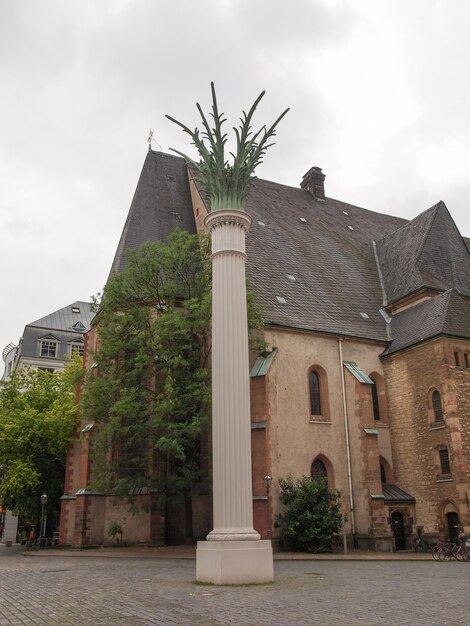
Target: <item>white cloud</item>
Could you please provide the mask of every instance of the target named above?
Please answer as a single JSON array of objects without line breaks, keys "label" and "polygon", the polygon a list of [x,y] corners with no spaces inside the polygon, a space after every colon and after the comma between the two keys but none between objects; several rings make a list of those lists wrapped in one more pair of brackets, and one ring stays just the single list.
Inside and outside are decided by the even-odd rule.
[{"label": "white cloud", "polygon": [[377,0],[199,0],[83,0],[79,3],[68,0],[4,0],[0,5],[0,137],[0,255],[2,293],[9,306],[3,309],[0,347],[21,335],[24,324],[100,289],[106,278],[145,155],[148,130],[154,128],[156,139],[165,151],[171,146],[188,151],[187,138],[163,116],[166,112],[188,124],[198,124],[196,101],[209,108],[211,79],[215,81],[221,107],[229,117],[229,128],[264,88],[268,91],[258,110],[255,123],[271,122],[288,105],[292,110],[279,126],[277,142],[257,174],[294,186],[312,165],[324,167],[327,194],[362,206],[410,218],[443,198],[464,234],[470,235],[470,222],[467,206],[470,196],[467,168],[470,140],[470,87],[466,77],[470,46],[467,29],[470,7],[465,1]]}]

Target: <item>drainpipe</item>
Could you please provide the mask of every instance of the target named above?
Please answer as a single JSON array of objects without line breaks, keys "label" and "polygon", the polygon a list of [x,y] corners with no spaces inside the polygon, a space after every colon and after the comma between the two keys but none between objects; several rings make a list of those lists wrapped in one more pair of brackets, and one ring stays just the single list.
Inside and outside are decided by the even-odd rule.
[{"label": "drainpipe", "polygon": [[354,502],[353,491],[351,458],[349,434],[349,428],[347,407],[345,382],[343,362],[343,352],[342,347],[343,339],[338,338],[339,355],[342,391],[343,407],[344,425],[346,446],[348,475],[349,495],[351,522],[351,527],[353,539],[354,540],[356,529],[355,525]]}]

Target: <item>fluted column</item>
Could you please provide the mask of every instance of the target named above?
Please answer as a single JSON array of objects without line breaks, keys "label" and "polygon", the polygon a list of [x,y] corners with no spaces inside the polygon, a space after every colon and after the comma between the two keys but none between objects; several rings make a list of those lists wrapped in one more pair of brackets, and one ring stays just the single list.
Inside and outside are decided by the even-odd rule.
[{"label": "fluted column", "polygon": [[208,541],[227,540],[259,540],[260,536],[253,528],[252,495],[249,365],[245,267],[245,238],[251,224],[250,216],[241,210],[218,210],[208,215],[205,222],[211,234],[212,244],[212,372],[213,502],[214,530],[207,536]]},{"label": "fluted column", "polygon": [[240,210],[226,209],[213,212],[206,217],[205,223],[211,233],[212,245],[212,433],[213,516],[214,528],[207,537],[207,541],[199,541],[196,556],[196,577],[198,581],[216,584],[234,584],[265,583],[273,580],[273,558],[271,541],[262,540],[253,527],[251,450],[250,391],[245,270],[245,238],[252,221],[249,215]]}]

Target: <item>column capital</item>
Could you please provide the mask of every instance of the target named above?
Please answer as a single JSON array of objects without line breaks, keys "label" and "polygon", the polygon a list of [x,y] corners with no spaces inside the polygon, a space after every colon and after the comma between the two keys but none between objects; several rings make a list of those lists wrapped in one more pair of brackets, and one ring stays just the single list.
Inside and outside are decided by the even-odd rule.
[{"label": "column capital", "polygon": [[224,224],[234,225],[244,229],[247,234],[252,222],[250,215],[244,211],[228,208],[214,211],[208,214],[205,219],[204,223],[210,232],[215,228]]}]

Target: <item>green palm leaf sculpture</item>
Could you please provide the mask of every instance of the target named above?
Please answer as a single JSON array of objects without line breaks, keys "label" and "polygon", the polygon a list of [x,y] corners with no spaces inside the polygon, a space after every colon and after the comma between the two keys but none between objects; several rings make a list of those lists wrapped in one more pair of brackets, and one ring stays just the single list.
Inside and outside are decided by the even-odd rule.
[{"label": "green palm leaf sculpture", "polygon": [[254,134],[252,130],[251,123],[253,115],[265,91],[260,94],[247,113],[243,110],[239,128],[233,128],[236,138],[236,154],[230,152],[234,162],[230,165],[224,153],[228,135],[221,130],[226,120],[223,113],[219,113],[214,84],[212,81],[211,85],[212,99],[212,111],[210,115],[213,121],[212,127],[198,102],[196,105],[202,119],[203,131],[196,128],[192,130],[169,115],[165,116],[182,128],[185,133],[189,134],[201,160],[197,162],[178,150],[170,149],[184,158],[190,164],[195,180],[202,185],[209,200],[211,211],[227,208],[239,209],[243,210],[254,170],[262,161],[264,154],[273,143],[267,143],[276,133],[276,126],[289,110],[285,110],[268,129],[264,126]]}]

